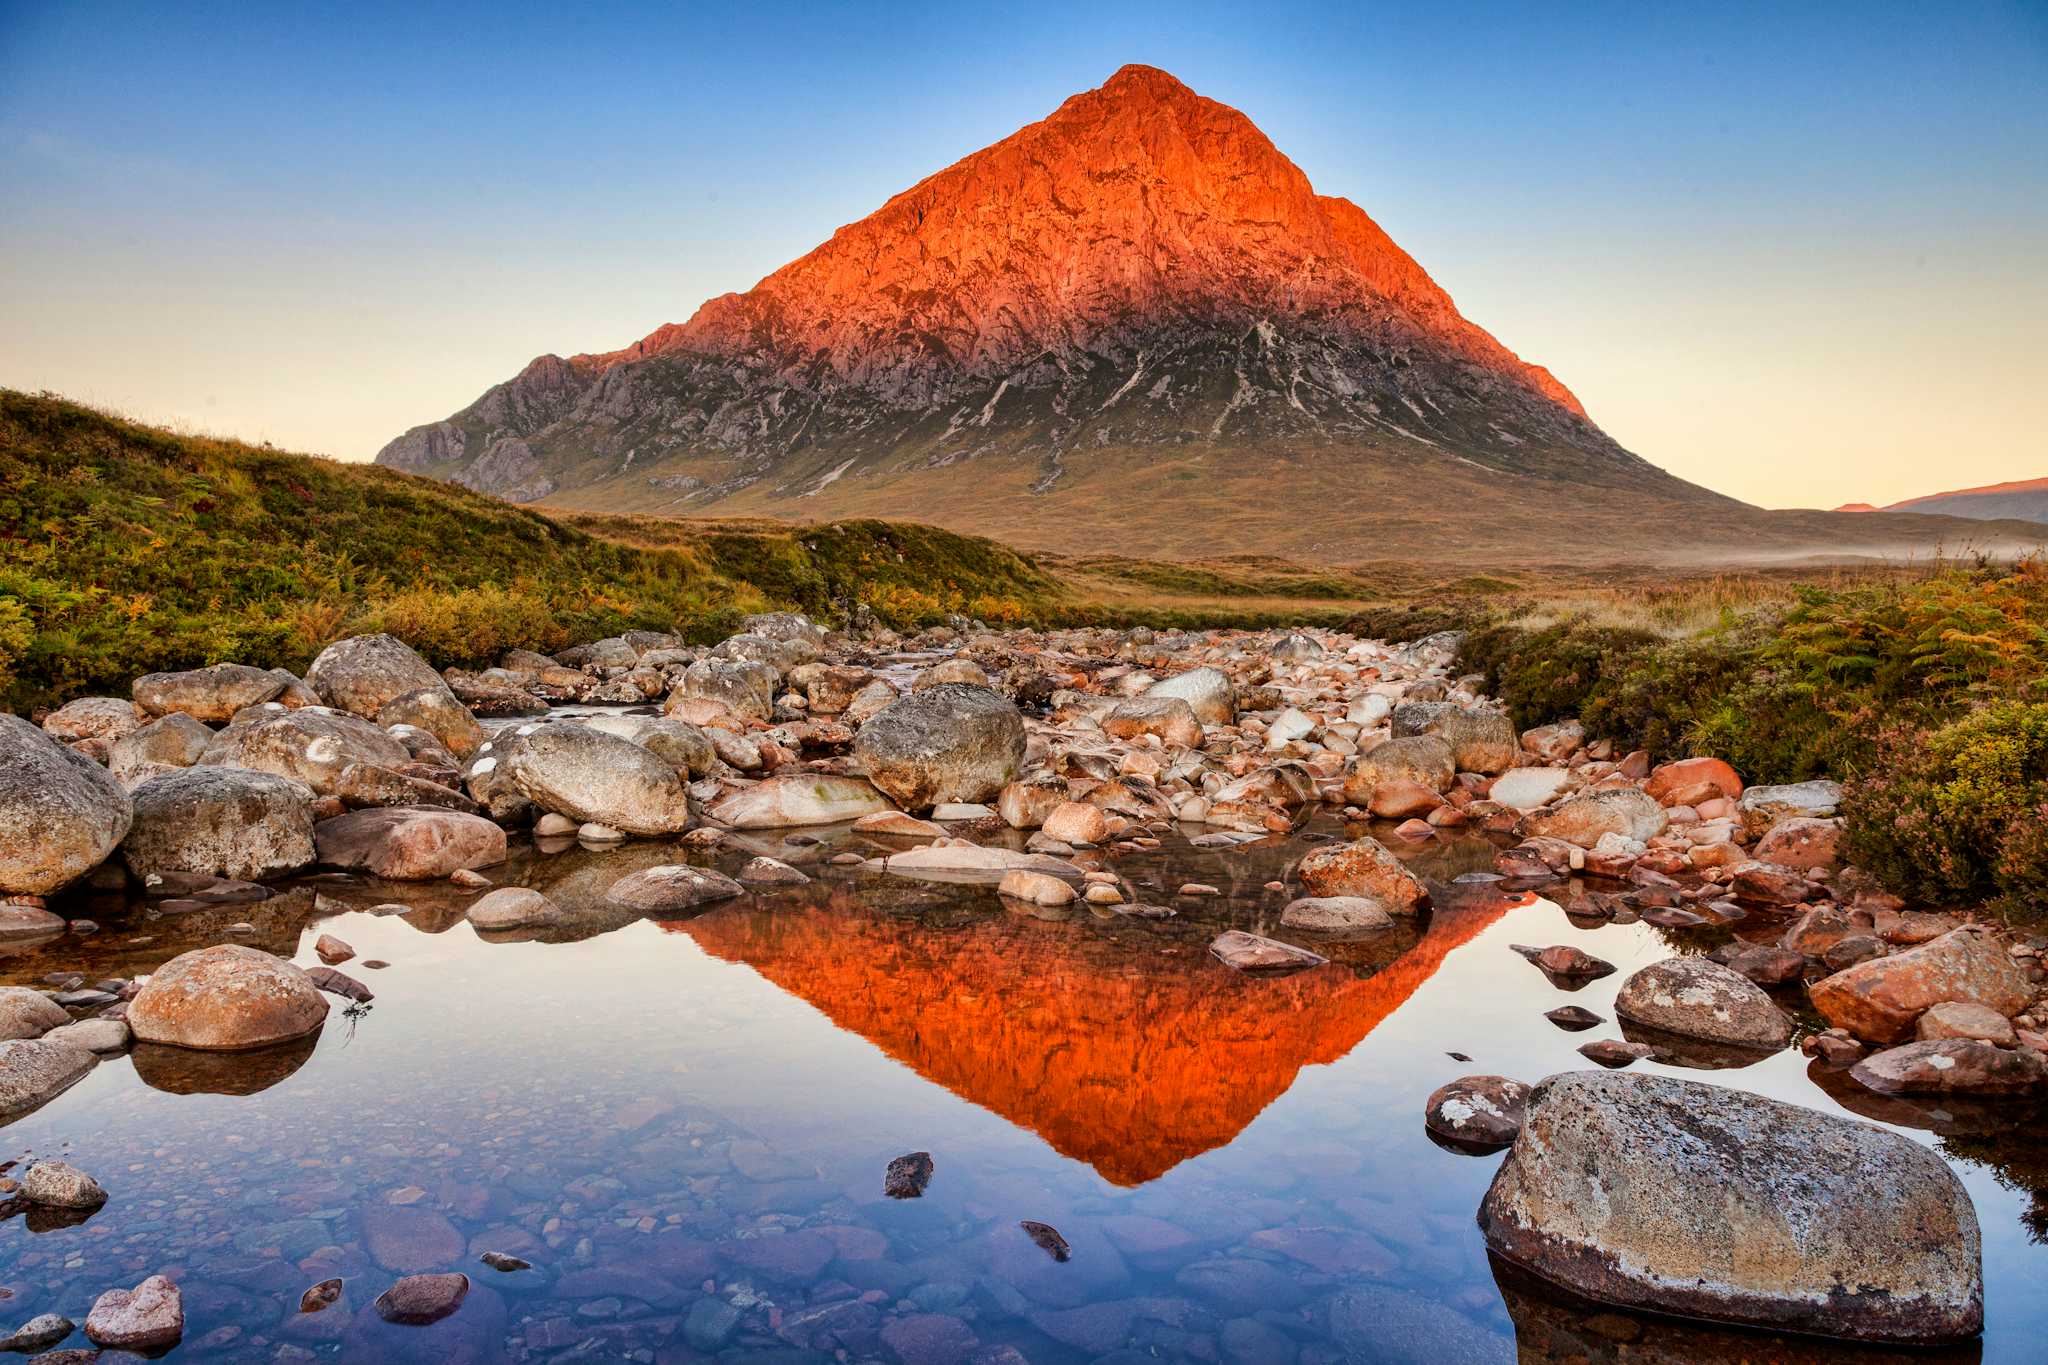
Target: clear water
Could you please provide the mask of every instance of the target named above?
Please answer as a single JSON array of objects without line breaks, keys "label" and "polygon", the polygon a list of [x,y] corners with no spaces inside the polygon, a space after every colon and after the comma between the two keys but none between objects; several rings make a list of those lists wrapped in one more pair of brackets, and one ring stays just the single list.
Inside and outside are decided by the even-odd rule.
[{"label": "clear water", "polygon": [[[452,888],[319,879],[260,903],[155,919],[143,907],[91,906],[104,931],[0,960],[0,980],[34,984],[54,970],[132,976],[250,921],[254,943],[310,966],[323,931],[354,945],[349,971],[377,992],[367,1010],[334,1013],[311,1046],[235,1057],[141,1048],[0,1132],[0,1157],[61,1154],[102,1181],[112,1200],[82,1224],[18,1214],[0,1227],[0,1322],[58,1310],[80,1321],[100,1290],[168,1271],[182,1283],[189,1325],[175,1359],[796,1361],[1192,1360],[1240,1365],[1341,1360],[1873,1360],[1872,1353],[1601,1313],[1496,1275],[1473,1220],[1498,1158],[1451,1154],[1424,1134],[1422,1100],[1443,1081],[1477,1071],[1533,1078],[1586,1064],[1574,1048],[1616,1027],[1567,1034],[1541,1014],[1570,1001],[1607,1016],[1622,977],[1685,941],[1648,925],[1577,927],[1555,904],[1450,880],[1492,861],[1481,840],[1434,843],[1413,856],[1443,893],[1438,910],[1388,938],[1346,945],[1331,966],[1276,980],[1233,975],[1205,953],[1219,927],[1271,928],[1286,896],[1262,889],[1332,825],[1302,835],[1224,852],[1185,844],[1116,861],[1144,899],[1180,906],[1177,920],[1007,910],[988,887],[916,882],[815,865],[813,885],[748,896],[680,922],[622,921],[595,908],[616,876],[685,855],[671,846],[519,851],[494,879],[534,886],[591,916],[573,929],[507,942],[478,937]],[[1835,1112],[1848,1108],[1945,1146],[1976,1202],[1986,1241],[1988,1324],[1981,1359],[2037,1362],[2048,1321],[2048,1250],[2028,1239],[2026,1177],[2048,1188],[2038,1111],[2011,1104],[1973,1113],[1855,1097],[1849,1082],[1816,1083],[1796,1049],[1711,1079]],[[476,1283],[459,1313],[429,1328],[386,1326],[369,1304],[403,1270],[465,1269]],[[1573,941],[1622,969],[1567,994],[1508,948]],[[937,1168],[923,1199],[883,1198],[887,1161],[923,1149]],[[295,1311],[308,1285],[344,1276],[346,1301],[316,1315]],[[1026,1218],[1056,1226],[1073,1249],[1059,1264],[1017,1227]],[[818,847],[755,842],[793,860],[822,858],[852,836],[830,831]],[[477,1263],[487,1249],[525,1257],[536,1269],[502,1274]],[[1174,900],[1171,889],[1193,879],[1225,889],[1218,900]]]}]

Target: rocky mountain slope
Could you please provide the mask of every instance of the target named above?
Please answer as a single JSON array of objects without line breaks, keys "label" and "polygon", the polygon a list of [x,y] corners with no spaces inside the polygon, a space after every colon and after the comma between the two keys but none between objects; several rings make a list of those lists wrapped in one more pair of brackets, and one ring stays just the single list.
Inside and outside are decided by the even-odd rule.
[{"label": "rocky mountain slope", "polygon": [[[449,419],[414,428],[387,445],[378,462],[518,500],[634,514],[908,517],[1038,548],[1197,557],[1230,550],[1349,561],[1418,553],[1488,557],[1527,553],[1529,524],[1565,517],[1587,530],[1574,549],[1612,556],[1661,546],[1681,523],[1689,546],[1705,539],[1782,551],[1839,532],[1844,519],[1778,521],[1663,472],[1607,437],[1564,385],[1462,316],[1447,294],[1354,203],[1322,194],[1242,113],[1196,94],[1163,71],[1131,65],[1036,123],[919,183],[742,294],[724,295],[618,352],[541,357]],[[1910,526],[1858,523],[1854,537],[1915,539]]]},{"label": "rocky mountain slope", "polygon": [[1856,512],[1887,511],[1927,513],[1981,520],[2010,519],[2048,523],[2048,478],[2007,482],[1934,494],[1906,500],[1881,508],[1865,503],[1847,505],[1837,510]]}]

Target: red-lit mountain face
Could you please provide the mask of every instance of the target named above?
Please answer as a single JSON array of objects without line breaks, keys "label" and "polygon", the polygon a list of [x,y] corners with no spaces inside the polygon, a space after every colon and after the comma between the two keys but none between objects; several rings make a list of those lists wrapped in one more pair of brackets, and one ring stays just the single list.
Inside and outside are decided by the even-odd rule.
[{"label": "red-lit mountain face", "polygon": [[1353,203],[1324,195],[1240,112],[1199,96],[1162,71],[1133,65],[1034,124],[921,182],[744,293],[722,296],[621,352],[540,359],[451,419],[407,431],[378,461],[521,499],[651,512],[885,513],[998,532],[1101,523],[1143,543],[1143,525],[1218,483],[1314,497],[1396,471],[1448,476],[1431,497],[1499,496],[1504,474],[1577,497],[1586,489],[1628,490],[1661,502],[1730,504],[1647,465],[1597,429],[1565,386],[1464,318],[1432,279]]}]

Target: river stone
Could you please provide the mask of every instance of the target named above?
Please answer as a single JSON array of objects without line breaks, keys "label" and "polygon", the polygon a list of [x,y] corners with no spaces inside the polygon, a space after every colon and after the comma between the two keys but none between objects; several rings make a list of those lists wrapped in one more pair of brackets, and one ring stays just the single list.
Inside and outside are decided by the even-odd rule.
[{"label": "river stone", "polygon": [[1323,932],[1370,932],[1392,928],[1393,921],[1386,908],[1372,897],[1352,896],[1309,897],[1293,900],[1281,911],[1280,922],[1284,927]]},{"label": "river stone", "polygon": [[108,1194],[92,1176],[65,1162],[56,1160],[39,1160],[29,1167],[21,1183],[21,1194],[33,1203],[53,1207],[79,1209],[95,1209],[107,1203]]},{"label": "river stone", "polygon": [[1081,868],[1060,858],[1004,848],[967,844],[948,844],[928,846],[888,855],[881,862],[886,871],[907,874],[956,874],[959,880],[999,883],[1003,874],[1013,870],[1036,871],[1080,881],[1084,875]]},{"label": "river stone", "polygon": [[1241,972],[1264,973],[1289,972],[1325,964],[1328,959],[1309,950],[1241,930],[1228,930],[1218,935],[1210,944],[1210,952],[1228,967]]},{"label": "river stone", "polygon": [[499,759],[507,778],[537,806],[586,823],[600,823],[635,835],[681,834],[690,824],[686,783],[674,766],[637,744],[578,724],[527,726],[519,744],[504,749]]},{"label": "river stone", "polygon": [[344,771],[355,762],[396,769],[411,763],[411,755],[403,743],[368,720],[321,706],[289,710],[279,707],[249,713],[215,736],[200,758],[201,764],[250,768],[301,781],[319,795],[333,795]]},{"label": "river stone", "polygon": [[1121,701],[1101,721],[1101,730],[1112,737],[1130,739],[1143,735],[1156,735],[1164,742],[1186,748],[1200,748],[1204,740],[1202,724],[1189,703],[1183,698],[1148,695]]},{"label": "river stone", "polygon": [[484,817],[441,808],[413,806],[365,808],[321,821],[312,830],[319,861],[323,866],[362,871],[387,880],[412,881],[439,880],[459,870],[492,866],[505,860],[507,845],[504,829]]},{"label": "river stone", "polygon": [[72,1021],[69,1013],[40,991],[20,986],[0,987],[0,1040],[39,1038],[52,1029],[68,1025]]},{"label": "river stone", "polygon": [[468,907],[467,916],[472,926],[483,931],[504,931],[540,927],[553,923],[562,916],[560,909],[545,896],[529,888],[503,887],[486,894]]},{"label": "river stone", "polygon": [[1430,898],[1426,886],[1378,841],[1367,836],[1349,844],[1318,849],[1304,856],[1296,868],[1298,878],[1311,897],[1319,898],[1357,896],[1373,899],[1392,915],[1412,913]]},{"label": "river stone", "polygon": [[916,812],[944,802],[982,802],[995,798],[1023,767],[1026,743],[1022,714],[1012,701],[991,689],[970,684],[943,683],[895,700],[859,728],[853,753],[871,781],[901,807]]},{"label": "river stone", "polygon": [[330,794],[351,808],[414,806],[433,806],[474,814],[480,812],[479,804],[463,792],[440,783],[373,764],[353,763],[344,768],[334,782]]},{"label": "river stone", "polygon": [[1616,1013],[1625,1020],[1667,1032],[1733,1046],[1775,1050],[1789,1044],[1795,1022],[1758,985],[1739,973],[1703,957],[1677,956],[1638,970],[1623,983],[1615,1002]]},{"label": "river stone", "polygon": [[1826,1336],[1904,1344],[1973,1337],[1984,1324],[1980,1232],[1970,1197],[1939,1155],[1890,1131],[1739,1091],[1644,1073],[1571,1072],[1541,1081],[1530,1097],[1523,1128],[1482,1203],[1478,1220],[1493,1253],[1586,1298],[1630,1308]]},{"label": "river stone", "polygon": [[837,823],[894,810],[892,803],[867,780],[818,774],[770,777],[756,784],[730,792],[706,809],[710,820],[734,829],[778,828]]},{"label": "river stone", "polygon": [[1520,1080],[1494,1075],[1471,1075],[1449,1082],[1433,1092],[1425,1103],[1425,1126],[1433,1135],[1461,1149],[1476,1152],[1494,1151],[1511,1144],[1520,1131],[1531,1087]]},{"label": "river stone", "polygon": [[1236,719],[1236,692],[1230,676],[1215,667],[1202,667],[1163,679],[1151,685],[1144,695],[1154,698],[1171,698],[1186,701],[1202,725],[1226,726],[1234,724]]},{"label": "river stone", "polygon": [[[0,1351],[18,1352],[24,1354],[43,1351],[60,1343],[75,1330],[76,1325],[72,1320],[55,1313],[45,1313],[33,1318],[0,1341]],[[38,1365],[66,1365],[59,1356],[55,1358],[38,1358]],[[76,1365],[87,1365],[83,1360]]]},{"label": "river stone", "polygon": [[91,1070],[96,1060],[92,1052],[35,1039],[0,1040],[0,1120],[9,1120],[39,1107],[74,1084]]},{"label": "river stone", "polygon": [[1744,784],[1734,768],[1723,760],[1711,757],[1695,757],[1662,764],[1652,771],[1644,785],[1645,793],[1665,805],[1673,804],[1670,798],[1679,793],[1704,785],[1711,786],[1723,797],[1739,798],[1744,790]]},{"label": "river stone", "polygon": [[1045,812],[1040,824],[1046,837],[1071,845],[1100,843],[1109,835],[1109,815],[1100,807],[1086,802],[1064,801]]},{"label": "river stone", "polygon": [[691,699],[719,703],[739,718],[766,721],[772,716],[774,691],[779,677],[775,669],[759,662],[706,657],[689,666],[678,689],[671,695],[667,709],[671,709],[682,700]]},{"label": "river stone", "polygon": [[[1503,712],[1484,708],[1466,708],[1452,704],[1409,703],[1395,710],[1394,735],[1436,735],[1448,745],[1457,771],[1491,774],[1503,773],[1512,768],[1520,752],[1518,737],[1510,717]],[[1404,730],[1401,714],[1416,706],[1431,706],[1432,712],[1417,729]]]},{"label": "river stone", "polygon": [[1342,796],[1347,803],[1362,806],[1369,804],[1380,787],[1401,782],[1413,783],[1435,793],[1443,793],[1450,786],[1456,771],[1449,745],[1439,736],[1425,735],[1383,741],[1359,756],[1346,776]]},{"label": "river stone", "polygon": [[2032,994],[2023,972],[1994,937],[1963,927],[1898,953],[1861,962],[1810,984],[1810,1001],[1829,1023],[1867,1041],[1892,1044],[1910,1036],[1920,1015],[1936,1003],[1959,1001],[1984,1005],[2009,1018],[2026,1007]]},{"label": "river stone", "polygon": [[76,1048],[98,1054],[114,1053],[126,1050],[132,1040],[131,1031],[123,1018],[94,1017],[52,1028],[42,1039],[50,1044]]},{"label": "river stone", "polygon": [[83,697],[69,702],[44,716],[41,729],[60,742],[72,742],[85,739],[102,738],[112,741],[133,733],[143,725],[143,719],[131,700],[113,697]]},{"label": "river stone", "polygon": [[257,1048],[310,1035],[322,1026],[329,1008],[326,999],[303,970],[273,955],[242,945],[218,945],[181,954],[157,970],[129,1003],[126,1018],[137,1040],[211,1051],[230,1051]]},{"label": "river stone", "polygon": [[621,878],[608,889],[605,899],[619,907],[658,917],[692,909],[701,905],[742,895],[746,890],[740,883],[716,871],[684,865],[664,865],[641,870]]},{"label": "river stone", "polygon": [[287,688],[287,680],[270,671],[240,664],[224,663],[193,670],[148,674],[136,679],[131,688],[135,706],[151,718],[174,713],[186,714],[197,721],[211,725],[227,724],[242,709],[278,698]]},{"label": "river stone", "polygon": [[625,715],[589,717],[580,722],[589,728],[625,739],[647,749],[687,777],[704,777],[712,772],[717,756],[713,740],[699,727],[673,716]]},{"label": "river stone", "polygon": [[1071,904],[1077,897],[1073,886],[1061,878],[1049,874],[1019,868],[1005,872],[996,888],[1000,895],[1030,904],[1055,907]]},{"label": "river stone", "polygon": [[2030,1093],[2048,1083],[2048,1062],[2029,1047],[2005,1048],[1972,1038],[1946,1038],[1910,1043],[1874,1053],[1851,1068],[1850,1075],[1866,1087],[1881,1094],[1937,1094],[1992,1095]]},{"label": "river stone", "polygon": [[447,682],[412,648],[387,633],[346,638],[326,646],[307,671],[305,681],[326,705],[371,719],[394,700],[422,690],[447,692]]},{"label": "river stone", "polygon": [[1519,811],[1530,811],[1543,806],[1570,785],[1572,778],[1571,770],[1560,768],[1532,768],[1511,769],[1497,778],[1487,794],[1492,801]]},{"label": "river stone", "polygon": [[1614,833],[1637,843],[1646,842],[1664,831],[1670,819],[1662,806],[1636,788],[1622,788],[1583,793],[1567,799],[1549,810],[1526,817],[1521,831],[1524,838],[1555,838],[1588,850],[1597,845],[1605,834]]},{"label": "river stone", "polygon": [[1930,1006],[1916,1021],[1915,1034],[1918,1041],[1931,1041],[1950,1038],[1971,1038],[2005,1047],[2017,1046],[2019,1040],[2015,1027],[2006,1016],[1987,1006],[1971,1002],[1949,1001]]},{"label": "river stone", "polygon": [[470,1288],[469,1276],[460,1272],[409,1275],[399,1279],[373,1301],[375,1310],[385,1321],[412,1326],[429,1325],[450,1316],[460,1308]]},{"label": "river stone", "polygon": [[314,861],[312,793],[304,784],[264,771],[201,764],[161,774],[141,784],[133,794],[135,820],[120,850],[125,863],[137,880],[173,872],[204,874],[236,880],[261,881],[293,874]]},{"label": "river stone", "polygon": [[431,735],[459,759],[468,759],[487,738],[486,732],[470,709],[457,699],[444,682],[437,678],[434,685],[400,694],[384,704],[375,714],[375,723],[388,729],[403,725],[414,727]]},{"label": "river stone", "polygon": [[1737,802],[1737,815],[1750,835],[1761,836],[1780,820],[1790,817],[1824,818],[1836,815],[1842,796],[1842,786],[1826,779],[1793,784],[1751,787],[1742,792]]},{"label": "river stone", "polygon": [[132,791],[141,779],[167,768],[189,767],[197,763],[214,737],[213,731],[184,713],[174,713],[156,719],[115,741],[108,759],[108,768],[114,777]]},{"label": "river stone", "polygon": [[96,762],[70,750],[24,719],[0,712],[0,893],[45,895],[61,889],[102,863],[127,834],[134,816],[130,795]]},{"label": "river stone", "polygon": [[181,1337],[185,1323],[181,1295],[177,1285],[163,1275],[152,1275],[132,1290],[112,1289],[105,1291],[92,1306],[85,1324],[85,1333],[96,1345],[106,1349],[158,1352],[175,1344]]},{"label": "river stone", "polygon": [[774,611],[749,615],[742,620],[741,633],[765,637],[769,639],[806,646],[813,655],[823,647],[828,633],[825,627],[816,623],[803,613],[788,611]]}]

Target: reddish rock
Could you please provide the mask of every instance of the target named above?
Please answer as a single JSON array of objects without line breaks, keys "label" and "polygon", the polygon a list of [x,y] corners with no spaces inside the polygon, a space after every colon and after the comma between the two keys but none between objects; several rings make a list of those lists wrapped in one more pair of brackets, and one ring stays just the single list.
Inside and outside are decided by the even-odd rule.
[{"label": "reddish rock", "polygon": [[1815,1008],[1832,1024],[1846,1029],[1858,1037],[1877,1042],[1896,1042],[1910,1036],[1920,1015],[1932,1006],[1949,1000],[1982,1004],[2008,1017],[2025,1008],[2032,996],[2024,974],[1995,938],[1974,930],[1958,929],[1914,948],[1858,964],[1812,983],[1808,990]]},{"label": "reddish rock", "polygon": [[1443,803],[1437,791],[1420,783],[1404,779],[1393,779],[1373,788],[1367,807],[1378,818],[1399,820],[1427,815],[1438,809]]},{"label": "reddish rock", "polygon": [[1937,1094],[1998,1095],[2032,1093],[2048,1084],[2048,1063],[2040,1054],[2025,1048],[2002,1048],[1971,1038],[1947,1038],[1911,1043],[1872,1054],[1850,1070],[1851,1076],[1869,1089],[1885,1094]]},{"label": "reddish rock", "polygon": [[467,1274],[452,1273],[407,1275],[397,1281],[374,1301],[375,1312],[386,1321],[407,1326],[424,1326],[443,1320],[460,1308],[470,1289],[470,1282]]},{"label": "reddish rock", "polygon": [[1755,855],[1760,861],[1804,873],[1839,867],[1842,827],[1839,819],[1827,818],[1791,817],[1779,821],[1755,844]]},{"label": "reddish rock", "polygon": [[1367,837],[1346,845],[1318,849],[1303,857],[1297,868],[1297,876],[1310,897],[1364,896],[1375,900],[1391,913],[1411,912],[1430,898],[1426,886],[1378,841]]},{"label": "reddish rock", "polygon": [[1673,799],[1679,794],[1691,794],[1694,789],[1705,785],[1723,797],[1738,798],[1744,790],[1744,784],[1732,766],[1717,758],[1703,757],[1680,760],[1658,766],[1644,784],[1644,791],[1665,806],[1694,803]]},{"label": "reddish rock", "polygon": [[183,1334],[184,1318],[181,1293],[175,1283],[162,1275],[152,1275],[132,1290],[112,1289],[103,1293],[90,1309],[85,1326],[86,1334],[97,1346],[108,1349],[157,1353],[177,1343]]},{"label": "reddish rock", "polygon": [[329,1005],[304,970],[260,950],[238,945],[218,945],[183,954],[156,971],[128,1004],[126,1019],[137,1040],[197,1049],[227,1051],[259,1048],[312,1034],[323,1025]]},{"label": "reddish rock", "polygon": [[1738,869],[1730,883],[1730,889],[1737,900],[1755,904],[1781,906],[1793,906],[1815,899],[1822,891],[1797,871],[1760,862],[1753,862]]},{"label": "reddish rock", "polygon": [[365,872],[389,880],[436,880],[462,869],[472,870],[503,862],[507,852],[504,829],[484,817],[446,809],[404,807],[363,809],[317,823],[313,837],[322,865]]}]

